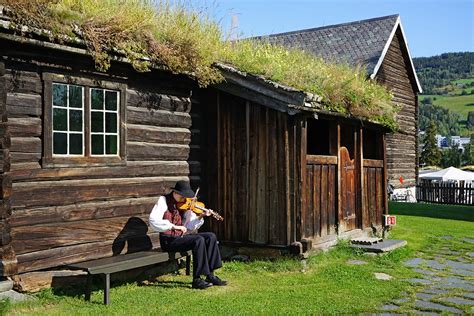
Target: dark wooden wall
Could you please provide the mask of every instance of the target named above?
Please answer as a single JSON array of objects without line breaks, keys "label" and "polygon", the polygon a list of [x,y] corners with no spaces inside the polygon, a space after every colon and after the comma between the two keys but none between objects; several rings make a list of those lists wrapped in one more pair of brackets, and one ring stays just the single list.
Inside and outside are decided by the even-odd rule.
[{"label": "dark wooden wall", "polygon": [[10,161],[11,157],[10,153],[11,141],[10,133],[8,124],[7,107],[7,100],[6,73],[5,64],[0,61],[0,114],[1,118],[0,123],[0,177],[1,182],[0,191],[0,264],[0,275],[11,275],[17,272],[16,256],[12,246],[11,229],[11,202],[12,182],[10,174]]},{"label": "dark wooden wall", "polygon": [[364,175],[363,180],[364,184],[363,199],[363,211],[362,215],[363,227],[368,227],[382,225],[382,217],[385,208],[384,201],[386,198],[386,193],[384,190],[384,174],[383,169],[384,167],[383,160],[371,160],[365,159],[363,169]]},{"label": "dark wooden wall", "polygon": [[[376,79],[387,86],[392,92],[394,96],[394,102],[398,103],[402,108],[397,117],[399,124],[400,132],[391,134],[387,136],[387,158],[388,177],[391,183],[397,187],[415,186],[416,182],[416,177],[418,168],[417,159],[417,128],[418,108],[416,100],[416,92],[411,71],[409,58],[401,46],[403,41],[400,29],[398,29],[389,48],[384,60],[377,74]],[[399,180],[400,176],[404,178],[404,182],[402,185]]]},{"label": "dark wooden wall", "polygon": [[338,198],[337,193],[337,156],[333,157],[307,156],[306,171],[306,206],[302,210],[302,222],[303,238],[307,238],[317,239],[336,234],[337,214],[337,202]]},{"label": "dark wooden wall", "polygon": [[[212,222],[211,229],[224,241],[252,242],[262,244],[286,245],[292,233],[288,227],[291,223],[290,204],[290,161],[288,115],[222,92],[215,91],[208,99],[206,106],[208,130],[208,170],[209,202],[216,210],[220,209],[225,219],[223,223]],[[218,171],[213,173],[212,168]]]},{"label": "dark wooden wall", "polygon": [[[158,235],[148,230],[148,216],[158,196],[164,193],[179,180],[188,178],[191,165],[195,174],[194,181],[199,175],[199,163],[190,160],[191,120],[190,84],[184,79],[160,72],[137,74],[126,65],[113,65],[109,77],[95,73],[90,61],[79,56],[70,56],[55,52],[53,61],[48,59],[46,52],[28,52],[36,57],[32,60],[19,55],[17,60],[6,58],[6,102],[8,125],[2,124],[3,132],[7,127],[11,134],[11,170],[4,159],[3,180],[8,176],[12,178],[11,217],[8,222],[11,227],[11,246],[16,254],[18,273],[26,272],[91,259],[103,257],[122,252],[139,250],[159,246]],[[119,165],[75,166],[44,166],[42,160],[44,132],[42,117],[44,92],[41,76],[44,70],[86,77],[114,82],[118,81],[126,86],[126,115],[122,123],[126,137],[126,154]],[[16,53],[2,51],[4,56]],[[4,108],[0,92],[0,108]],[[75,65],[78,69],[73,69],[68,65]],[[79,75],[78,68],[84,71]],[[15,48],[11,45],[5,47]]]}]

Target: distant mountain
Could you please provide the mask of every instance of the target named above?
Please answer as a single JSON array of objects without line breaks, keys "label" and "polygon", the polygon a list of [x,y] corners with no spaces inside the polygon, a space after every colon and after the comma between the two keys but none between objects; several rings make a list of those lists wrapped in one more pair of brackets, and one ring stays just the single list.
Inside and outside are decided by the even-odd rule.
[{"label": "distant mountain", "polygon": [[454,80],[465,79],[474,77],[474,52],[460,52],[456,53],[445,53],[437,56],[427,57],[413,58],[413,60],[424,94],[441,94],[439,88],[448,85]]}]

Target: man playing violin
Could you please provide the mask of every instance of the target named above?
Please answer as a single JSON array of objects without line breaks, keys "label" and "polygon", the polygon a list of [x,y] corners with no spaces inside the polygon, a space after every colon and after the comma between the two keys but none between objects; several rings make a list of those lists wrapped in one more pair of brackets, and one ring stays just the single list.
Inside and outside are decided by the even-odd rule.
[{"label": "man playing violin", "polygon": [[[215,234],[211,232],[196,232],[204,223],[203,216],[210,216],[210,212],[204,212],[198,216],[190,210],[181,213],[176,204],[184,202],[188,198],[192,198],[196,196],[187,181],[178,181],[170,193],[164,196],[160,196],[150,215],[149,222],[152,229],[160,233],[160,242],[163,250],[169,252],[176,252],[192,250],[193,258],[193,278],[192,287],[198,289],[204,289],[214,285],[223,286],[228,283],[214,275],[214,271],[222,266],[220,252]],[[205,275],[205,280],[200,277]]]}]

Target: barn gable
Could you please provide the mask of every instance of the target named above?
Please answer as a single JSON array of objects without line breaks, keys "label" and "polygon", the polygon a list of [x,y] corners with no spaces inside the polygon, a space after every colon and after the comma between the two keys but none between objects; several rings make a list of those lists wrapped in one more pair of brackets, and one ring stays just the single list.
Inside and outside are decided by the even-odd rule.
[{"label": "barn gable", "polygon": [[422,91],[411,57],[399,15],[391,15],[383,17],[341,24],[258,37],[257,39],[264,40],[270,43],[299,48],[328,60],[333,60],[337,62],[345,62],[352,66],[364,66],[368,77],[386,85],[394,95],[394,101],[402,107],[397,116],[400,131],[387,136],[388,176],[394,186],[412,186],[416,184],[417,166],[417,105],[416,95]]}]

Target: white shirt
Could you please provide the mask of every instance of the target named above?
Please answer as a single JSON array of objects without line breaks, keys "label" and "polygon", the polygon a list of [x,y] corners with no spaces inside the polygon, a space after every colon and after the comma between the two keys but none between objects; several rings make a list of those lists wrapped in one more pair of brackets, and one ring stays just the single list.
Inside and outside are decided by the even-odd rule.
[{"label": "white shirt", "polygon": [[[150,214],[149,221],[150,226],[154,232],[165,232],[173,228],[173,224],[169,220],[163,219],[164,214],[168,209],[165,196],[160,196],[157,202],[154,206]],[[187,228],[186,234],[196,233],[201,226],[202,226],[204,222],[204,218],[200,218],[193,212],[189,210],[183,214],[182,219],[182,225]]]}]

